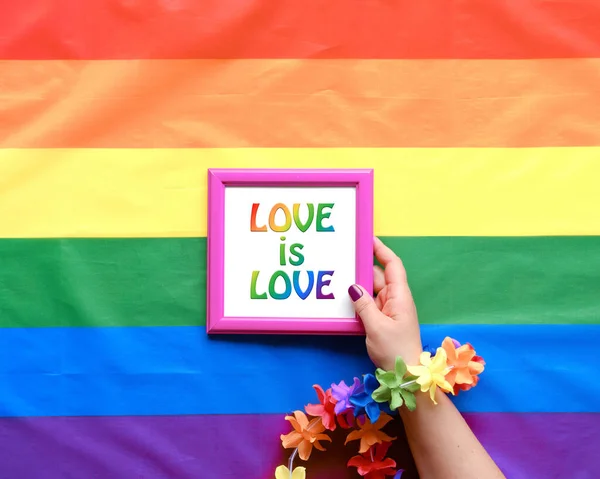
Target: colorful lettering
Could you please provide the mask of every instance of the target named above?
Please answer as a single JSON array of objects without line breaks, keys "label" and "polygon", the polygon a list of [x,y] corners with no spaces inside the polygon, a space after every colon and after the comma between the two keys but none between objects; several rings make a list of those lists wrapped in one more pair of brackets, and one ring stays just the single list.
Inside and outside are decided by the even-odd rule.
[{"label": "colorful lettering", "polygon": [[304,256],[299,250],[303,249],[304,245],[303,245],[299,243],[295,243],[291,245],[290,250],[291,255],[292,255],[297,259],[290,258],[289,260],[291,265],[295,266],[299,266],[303,264],[305,259]]},{"label": "colorful lettering", "polygon": [[[304,290],[300,284],[300,275],[302,271],[297,270],[292,273],[292,281],[287,273],[282,270],[277,270],[271,276],[268,286],[268,293],[257,294],[257,284],[260,271],[253,271],[251,283],[251,299],[267,299],[270,297],[276,300],[284,300],[290,297],[293,291],[300,299],[304,300],[308,298],[314,288],[316,299],[335,299],[333,293],[324,294],[323,288],[330,285],[334,271],[318,271],[315,283],[315,272],[306,269],[308,284]],[[277,283],[279,278],[283,278],[284,288],[283,292],[276,292]]]},{"label": "colorful lettering", "polygon": [[[270,296],[274,299],[279,300],[287,299],[291,295],[292,287],[291,282],[288,275],[283,270],[277,270],[271,277],[269,284],[269,292]],[[275,290],[275,283],[279,277],[283,278],[285,283],[285,289],[283,293],[277,293]]]},{"label": "colorful lettering", "polygon": [[252,208],[250,222],[251,231],[254,232],[266,232],[267,230],[267,226],[265,225],[259,228],[256,224],[256,217],[260,203],[253,203]]},{"label": "colorful lettering", "polygon": [[[276,203],[271,210],[269,217],[269,226],[273,232],[284,232],[290,230],[292,220],[290,212],[286,205],[282,203]],[[284,213],[285,221],[283,225],[279,225],[275,224],[275,220],[276,214],[279,209]]]},{"label": "colorful lettering", "polygon": [[[286,265],[285,256],[285,244],[280,244],[280,264],[281,266],[285,266]],[[281,236],[280,240],[283,241],[285,241],[286,237],[285,236]]]},{"label": "colorful lettering", "polygon": [[328,294],[323,294],[322,290],[324,286],[329,286],[331,282],[331,279],[324,280],[324,276],[333,276],[334,271],[319,271],[318,274],[317,280],[316,299],[335,299],[333,292]]},{"label": "colorful lettering", "polygon": [[260,271],[253,271],[252,273],[251,286],[251,291],[250,295],[251,299],[267,299],[267,293],[257,294],[256,289],[256,285]]},{"label": "colorful lettering", "polygon": [[300,271],[293,271],[293,279],[294,289],[297,295],[304,301],[310,294],[313,288],[314,284],[314,275],[313,271],[307,271],[308,277],[308,284],[307,288],[303,291],[302,290],[299,283]]},{"label": "colorful lettering", "polygon": [[293,204],[293,213],[294,221],[296,225],[301,232],[306,232],[312,223],[314,216],[314,204],[310,203],[307,204],[308,210],[308,219],[304,224],[300,219],[299,211],[300,207],[300,204]]},{"label": "colorful lettering", "polygon": [[331,215],[331,211],[325,212],[322,210],[325,208],[329,208],[333,209],[335,203],[322,203],[324,204],[319,203],[317,213],[317,219],[316,230],[319,232],[333,232],[334,228],[333,225],[327,226],[329,227],[324,227],[322,223],[323,219],[329,219],[330,215]]}]

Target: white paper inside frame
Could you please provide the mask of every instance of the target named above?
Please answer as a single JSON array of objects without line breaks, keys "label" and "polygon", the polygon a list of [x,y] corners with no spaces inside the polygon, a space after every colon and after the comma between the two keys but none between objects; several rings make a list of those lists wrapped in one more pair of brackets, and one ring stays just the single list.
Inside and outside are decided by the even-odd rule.
[{"label": "white paper inside frame", "polygon": [[[347,292],[348,287],[355,282],[356,257],[356,189],[352,187],[235,187],[225,187],[224,250],[224,313],[226,317],[299,318],[354,318],[355,314]],[[272,231],[269,223],[272,207],[278,204],[285,204],[290,213],[291,227],[285,232]],[[309,218],[308,202],[314,205],[313,221],[304,233],[297,227],[294,216],[293,205],[299,204],[299,219],[303,225]],[[290,288],[282,274],[278,275],[273,283],[275,294],[290,294],[284,299],[274,299],[269,290],[272,274],[282,270],[289,279]],[[319,204],[333,204],[333,207],[321,207],[323,213],[331,213],[320,222],[323,229],[333,227],[334,231],[317,231]],[[271,221],[276,227],[286,225],[286,215],[282,208],[278,208]],[[298,284],[301,295],[305,295],[309,284],[309,271],[313,273],[313,288],[304,300],[298,295],[294,281],[294,271],[298,276]],[[266,226],[267,232],[251,232],[252,210],[255,203],[261,204],[256,211],[255,226],[259,228]],[[290,253],[292,244],[301,244],[302,248],[295,247],[294,251],[303,254],[304,263],[296,266],[290,263],[290,258],[298,263],[299,257]],[[317,289],[321,289],[321,296],[333,295],[333,299],[317,297]],[[266,299],[252,299],[252,288],[256,296],[267,295]],[[319,283],[319,271],[334,274],[323,274]],[[329,279],[329,285],[319,285]]]}]

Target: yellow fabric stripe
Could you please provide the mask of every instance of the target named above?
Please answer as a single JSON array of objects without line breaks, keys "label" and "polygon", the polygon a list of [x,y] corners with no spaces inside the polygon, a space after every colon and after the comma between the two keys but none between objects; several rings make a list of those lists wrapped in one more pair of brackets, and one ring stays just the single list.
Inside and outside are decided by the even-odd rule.
[{"label": "yellow fabric stripe", "polygon": [[485,149],[117,149],[0,149],[0,237],[181,237],[206,235],[206,171],[208,167],[231,168],[337,168],[370,167],[375,168],[375,232],[380,236],[511,236],[538,235],[600,235],[600,187],[600,147],[581,148]]}]

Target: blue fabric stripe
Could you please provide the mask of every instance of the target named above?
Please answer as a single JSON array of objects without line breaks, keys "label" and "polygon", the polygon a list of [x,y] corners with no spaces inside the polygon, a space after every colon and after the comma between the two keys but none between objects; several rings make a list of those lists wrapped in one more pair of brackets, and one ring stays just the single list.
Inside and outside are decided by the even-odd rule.
[{"label": "blue fabric stripe", "polygon": [[[299,408],[315,400],[311,385],[317,382],[327,388],[333,381],[347,380],[373,370],[364,349],[364,339],[359,337],[231,336],[207,337],[203,327],[148,327],[144,328],[69,328],[3,329],[0,334],[0,416],[61,416],[282,413]],[[488,363],[478,387],[456,398],[457,405],[464,412],[600,412],[600,383],[592,379],[596,374],[592,355],[600,341],[600,325],[452,325],[422,326],[424,344],[438,345],[445,335],[471,342]]]}]

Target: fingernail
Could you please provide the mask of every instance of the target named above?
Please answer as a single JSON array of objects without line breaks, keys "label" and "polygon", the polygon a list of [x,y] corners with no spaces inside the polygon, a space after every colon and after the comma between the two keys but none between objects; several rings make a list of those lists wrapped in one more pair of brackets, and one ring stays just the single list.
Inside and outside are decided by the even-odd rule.
[{"label": "fingernail", "polygon": [[363,293],[361,289],[356,285],[351,285],[348,290],[348,292],[353,302],[355,302],[362,297]]}]

